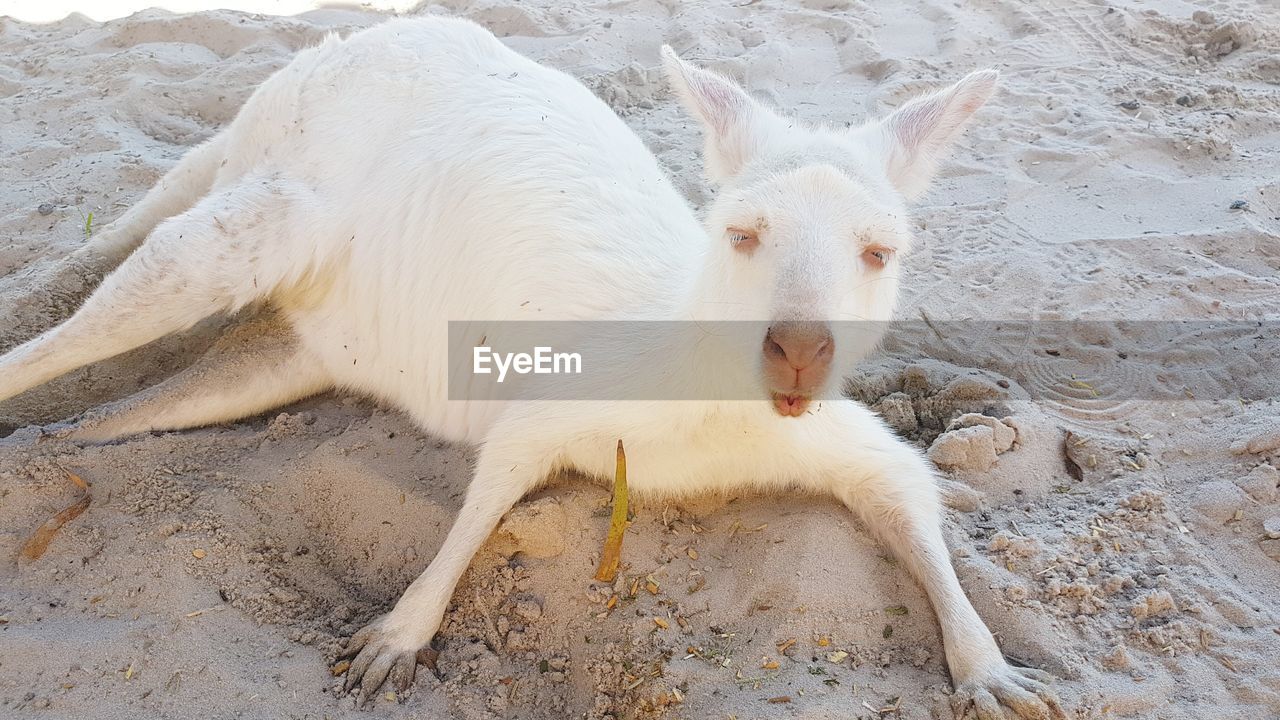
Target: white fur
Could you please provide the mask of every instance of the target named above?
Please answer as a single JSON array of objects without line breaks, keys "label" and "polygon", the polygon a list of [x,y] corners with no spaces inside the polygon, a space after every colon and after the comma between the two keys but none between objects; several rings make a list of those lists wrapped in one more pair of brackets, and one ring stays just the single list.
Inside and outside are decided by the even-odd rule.
[{"label": "white fur", "polygon": [[[914,101],[885,121],[849,131],[807,128],[761,106],[726,78],[687,65],[666,48],[663,59],[678,94],[707,128],[706,165],[720,193],[702,225],[637,137],[578,81],[515,54],[478,26],[455,19],[398,20],[306,51],[260,87],[228,129],[184,160],[140,206],[94,241],[104,253],[141,244],[69,321],[0,358],[0,399],[224,311],[265,299],[290,331],[270,333],[256,374],[247,362],[223,362],[239,339],[218,350],[218,365],[179,378],[168,409],[153,394],[98,424],[82,424],[80,438],[99,439],[142,429],[187,427],[239,417],[332,386],[377,396],[402,408],[430,432],[483,445],[477,471],[457,521],[432,564],[390,612],[352,638],[350,680],[369,695],[390,675],[401,688],[413,679],[414,653],[433,637],[461,572],[506,511],[558,467],[608,477],[617,439],[626,441],[634,491],[669,496],[741,488],[826,492],[847,505],[902,558],[936,607],[958,696],[992,718],[1004,704],[1027,718],[1057,710],[1041,674],[1008,666],[956,580],[940,531],[938,495],[930,465],[865,408],[848,400],[823,400],[802,418],[781,418],[766,399],[730,402],[497,403],[448,400],[447,321],[520,320],[888,320],[897,297],[897,256],[883,270],[866,266],[862,253],[869,244],[909,251],[904,196],[920,192],[966,119],[993,91],[995,73],[977,73],[941,93]],[[696,352],[734,360],[706,376],[682,378],[691,387],[760,374],[760,337],[664,348],[651,356],[686,375]],[[836,368],[847,368],[878,339],[836,330]],[[729,243],[730,226],[758,230],[760,245],[748,255]]]}]

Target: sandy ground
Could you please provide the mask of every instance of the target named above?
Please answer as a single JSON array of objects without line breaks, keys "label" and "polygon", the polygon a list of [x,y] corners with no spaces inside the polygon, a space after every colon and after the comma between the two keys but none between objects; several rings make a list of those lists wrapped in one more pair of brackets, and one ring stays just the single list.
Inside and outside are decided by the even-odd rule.
[{"label": "sandy ground", "polygon": [[[1203,334],[1179,338],[1169,355],[1213,392],[1157,402],[1135,389],[1162,365],[1055,365],[1050,345],[993,350],[980,361],[948,356],[945,336],[930,348],[899,342],[854,375],[851,390],[949,467],[947,532],[962,582],[1012,658],[1053,671],[1073,717],[1280,718],[1280,541],[1266,538],[1263,522],[1280,514],[1274,329],[1280,303],[1280,11],[1272,2],[938,0],[691,2],[448,2],[418,10],[472,17],[532,57],[580,76],[634,126],[697,206],[710,195],[700,176],[697,129],[680,111],[656,73],[659,42],[743,79],[751,90],[808,120],[847,124],[980,66],[1000,67],[1004,84],[918,210],[920,249],[906,264],[904,319],[1007,319],[1272,320],[1247,348]],[[568,479],[521,504],[468,572],[434,646],[440,654],[409,694],[356,711],[328,670],[344,637],[389,606],[438,548],[467,482],[471,451],[427,437],[396,412],[355,397],[326,396],[244,423],[85,448],[40,439],[41,427],[152,384],[197,358],[223,325],[220,320],[66,377],[0,405],[0,716],[63,718],[606,718],[946,718],[949,686],[936,623],[919,589],[836,504],[821,499],[744,497],[641,507],[628,536],[617,607],[589,580],[607,524],[607,490]],[[32,292],[93,229],[119,216],[188,148],[227,124],[255,84],[328,31],[347,32],[385,19],[371,10],[325,9],[287,18],[219,11],[177,15],[155,10],[103,23],[76,16],[43,25],[0,18],[0,312],[0,351],[66,315],[98,278],[61,270],[51,293]],[[17,562],[19,547],[41,523],[78,496],[63,468],[92,482],[92,503],[35,562]],[[1004,420],[975,428],[938,435],[968,410]]]}]

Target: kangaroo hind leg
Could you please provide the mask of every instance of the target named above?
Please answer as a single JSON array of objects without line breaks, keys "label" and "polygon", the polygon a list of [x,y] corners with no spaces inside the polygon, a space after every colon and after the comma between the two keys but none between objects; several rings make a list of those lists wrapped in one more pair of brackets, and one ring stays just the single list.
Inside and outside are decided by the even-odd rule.
[{"label": "kangaroo hind leg", "polygon": [[306,236],[301,228],[310,226],[312,200],[309,192],[280,179],[251,178],[204,198],[191,209],[160,224],[141,247],[126,259],[67,321],[0,357],[0,401],[77,368],[124,352],[176,331],[186,329],[213,313],[234,310],[271,293],[277,286],[299,280],[312,266],[310,254],[292,239]]},{"label": "kangaroo hind leg", "polygon": [[228,135],[224,132],[191,150],[136,204],[115,221],[95,232],[86,243],[65,257],[0,279],[0,352],[31,337],[68,314],[91,290],[97,279],[110,272],[141,244],[150,232],[162,221],[187,210],[211,189],[225,156]]},{"label": "kangaroo hind leg", "polygon": [[102,442],[149,431],[186,429],[236,420],[269,410],[329,389],[334,385],[318,358],[302,347],[291,327],[276,312],[266,312],[236,325],[223,335],[200,360],[167,380],[120,401],[89,412],[65,434],[71,440],[91,442]]}]

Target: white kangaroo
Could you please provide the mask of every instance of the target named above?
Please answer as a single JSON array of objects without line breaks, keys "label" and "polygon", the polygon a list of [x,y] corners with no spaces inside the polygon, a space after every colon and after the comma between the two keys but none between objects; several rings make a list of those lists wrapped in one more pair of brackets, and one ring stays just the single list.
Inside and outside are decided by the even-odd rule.
[{"label": "white kangaroo", "polygon": [[[931,466],[865,407],[828,391],[873,342],[843,336],[832,319],[888,320],[896,302],[899,259],[910,246],[904,203],[927,186],[943,153],[996,86],[996,72],[980,71],[935,94],[914,100],[882,120],[848,130],[807,127],[760,105],[733,82],[662,51],[669,82],[704,127],[707,174],[721,189],[701,224],[640,140],[607,106],[571,77],[523,58],[470,21],[431,18],[394,21],[302,52],[258,89],[228,128],[186,156],[142,202],[91,242],[99,257],[126,257],[69,320],[0,357],[0,399],[189,326],[210,315],[261,301],[274,308],[276,318],[237,332],[193,369],[71,430],[72,438],[100,441],[141,431],[186,428],[237,419],[337,386],[372,395],[401,407],[429,432],[482,445],[478,465],[457,520],[433,561],[391,610],[351,638],[347,686],[368,697],[389,677],[402,690],[415,678],[415,653],[432,639],[461,574],[507,510],[559,468],[610,477],[617,439],[627,444],[632,489],[661,497],[732,488],[826,492],[843,502],[900,558],[927,593],[940,621],[958,712],[995,720],[1008,708],[1023,718],[1064,717],[1045,672],[1009,665],[958,583],[941,533],[939,495]],[[754,400],[537,402],[483,402],[448,399],[447,320],[614,320],[641,319],[766,321],[749,343],[714,338],[645,355],[686,374],[698,352],[732,360],[688,384],[745,378],[758,390]]]}]

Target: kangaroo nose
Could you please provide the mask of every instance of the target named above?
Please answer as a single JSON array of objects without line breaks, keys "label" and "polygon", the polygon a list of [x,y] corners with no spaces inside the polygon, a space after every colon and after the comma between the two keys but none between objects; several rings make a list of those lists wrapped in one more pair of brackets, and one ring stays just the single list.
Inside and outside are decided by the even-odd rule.
[{"label": "kangaroo nose", "polygon": [[833,355],[834,341],[829,324],[822,322],[792,321],[776,322],[768,329],[764,343],[765,354],[771,364],[780,367],[783,362],[798,373],[809,370],[813,371],[824,370],[830,363]]},{"label": "kangaroo nose", "polygon": [[799,417],[805,414],[814,394],[820,391],[828,377],[834,354],[834,341],[829,325],[822,322],[786,321],[774,323],[768,330],[763,343],[765,380],[775,409],[783,417]]}]

